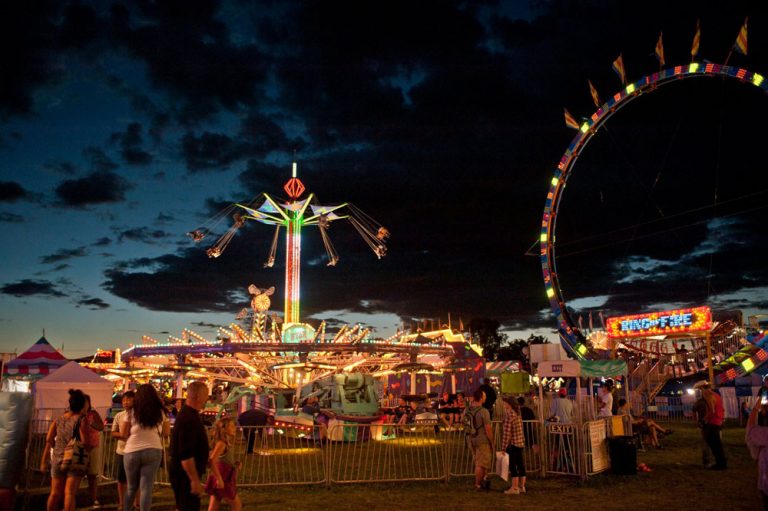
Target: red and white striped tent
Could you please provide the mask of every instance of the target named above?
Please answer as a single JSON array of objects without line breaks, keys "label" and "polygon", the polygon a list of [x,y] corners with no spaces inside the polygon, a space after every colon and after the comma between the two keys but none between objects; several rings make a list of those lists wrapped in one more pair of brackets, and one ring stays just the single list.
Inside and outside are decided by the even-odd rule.
[{"label": "red and white striped tent", "polygon": [[41,375],[47,375],[70,361],[58,351],[42,336],[38,341],[27,350],[11,361],[6,364],[3,369],[4,374],[10,376]]}]

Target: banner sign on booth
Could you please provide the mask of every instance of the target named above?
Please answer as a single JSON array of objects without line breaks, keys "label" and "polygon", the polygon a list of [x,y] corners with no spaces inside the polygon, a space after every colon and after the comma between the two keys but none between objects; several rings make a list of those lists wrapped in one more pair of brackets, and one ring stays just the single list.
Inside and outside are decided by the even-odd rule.
[{"label": "banner sign on booth", "polygon": [[606,323],[607,334],[609,338],[621,338],[642,337],[685,333],[706,332],[712,328],[712,317],[710,307],[701,307],[681,309],[643,314],[607,318]]},{"label": "banner sign on booth", "polygon": [[609,459],[607,445],[607,433],[605,421],[600,420],[589,422],[589,440],[591,448],[592,458],[592,472],[596,473],[606,470],[609,466]]}]

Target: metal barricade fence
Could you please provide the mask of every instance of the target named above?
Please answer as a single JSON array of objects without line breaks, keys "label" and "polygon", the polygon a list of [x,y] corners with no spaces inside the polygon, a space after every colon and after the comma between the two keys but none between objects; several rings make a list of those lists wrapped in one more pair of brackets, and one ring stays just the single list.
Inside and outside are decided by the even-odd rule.
[{"label": "metal barricade fence", "polygon": [[545,423],[546,452],[547,456],[545,469],[548,474],[570,475],[575,476],[579,475],[579,454],[577,437],[579,424],[570,423],[566,424],[562,424],[555,422]]},{"label": "metal barricade fence", "polygon": [[523,429],[525,440],[525,448],[523,454],[524,465],[527,473],[536,473],[540,472],[542,463],[542,452],[541,437],[542,425],[541,421],[534,420],[523,421]]},{"label": "metal barricade fence", "polygon": [[242,428],[242,435],[237,437],[235,444],[231,447],[235,452],[235,460],[240,462],[237,479],[237,485],[246,487],[306,484],[322,484],[326,482],[326,463],[324,451],[327,447],[323,426],[303,426],[304,430],[297,430],[267,426],[251,426]]},{"label": "metal barricade fence", "polygon": [[[473,456],[461,427],[445,428],[433,423],[400,425],[394,424],[347,424],[334,426],[326,431],[324,426],[306,427],[302,430],[265,426],[241,427],[232,447],[238,466],[237,484],[243,487],[400,481],[419,480],[446,481],[452,477],[472,476],[474,472]],[[50,487],[50,476],[39,471],[46,435],[52,420],[33,420],[27,453],[24,487],[26,491]],[[528,473],[540,473],[545,441],[541,421],[524,421],[525,444],[524,461]],[[106,428],[101,437],[100,483],[113,483],[117,477],[116,439],[112,437],[111,428]],[[155,485],[169,485],[167,465],[170,460],[167,456],[156,476]],[[495,420],[492,424],[496,446],[500,446],[503,422]]]},{"label": "metal barricade fence", "polygon": [[355,439],[355,441],[329,442],[326,447],[328,451],[328,484],[339,483],[445,480],[447,476],[446,471],[446,442],[450,441],[449,432],[443,432],[436,425],[426,424],[412,424],[399,426],[392,424],[347,424],[332,426],[329,431],[329,438]]},{"label": "metal barricade fence", "polygon": [[30,432],[26,452],[25,469],[20,486],[27,491],[33,491],[37,489],[50,486],[50,470],[43,472],[39,471],[45,446],[47,433],[54,419],[45,418],[39,419],[36,413],[31,420],[30,425]]},{"label": "metal barricade fence", "polygon": [[657,396],[649,402],[643,401],[644,416],[648,419],[652,419],[658,422],[695,422],[693,410],[693,402],[683,402],[682,398],[676,397]]}]

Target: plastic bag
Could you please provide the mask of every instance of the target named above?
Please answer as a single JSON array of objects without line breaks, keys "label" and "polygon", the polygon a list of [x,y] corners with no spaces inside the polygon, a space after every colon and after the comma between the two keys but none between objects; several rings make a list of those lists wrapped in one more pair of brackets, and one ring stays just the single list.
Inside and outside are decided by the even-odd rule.
[{"label": "plastic bag", "polygon": [[506,452],[498,451],[496,454],[496,462],[495,471],[500,477],[506,481],[510,480],[509,479],[509,457]]}]

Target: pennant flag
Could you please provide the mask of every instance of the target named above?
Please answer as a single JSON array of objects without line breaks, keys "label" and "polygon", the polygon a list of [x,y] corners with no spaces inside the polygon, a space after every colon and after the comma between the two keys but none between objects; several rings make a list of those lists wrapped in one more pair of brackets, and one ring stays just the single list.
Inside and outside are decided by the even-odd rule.
[{"label": "pennant flag", "polygon": [[622,54],[620,54],[617,59],[613,62],[612,67],[617,74],[620,78],[623,85],[626,85],[626,78]]},{"label": "pennant flag", "polygon": [[662,39],[663,33],[660,33],[659,38],[656,44],[655,51],[656,58],[658,59],[661,67],[665,65],[664,51]]},{"label": "pennant flag", "polygon": [[590,80],[588,80],[588,83],[590,88],[590,92],[594,103],[597,108],[599,108],[601,103],[600,100],[598,93],[594,86]]},{"label": "pennant flag", "polygon": [[700,20],[697,19],[696,27],[696,31],[694,36],[692,46],[691,55],[693,61],[697,55],[699,51],[701,31],[700,26]]},{"label": "pennant flag", "polygon": [[735,49],[744,55],[747,55],[748,46],[747,39],[747,24],[748,18],[745,18],[744,23],[738,35],[735,45]]},{"label": "pennant flag", "polygon": [[564,108],[564,112],[565,122],[566,126],[577,130],[579,129],[579,125],[575,119],[570,113],[567,109]]}]

